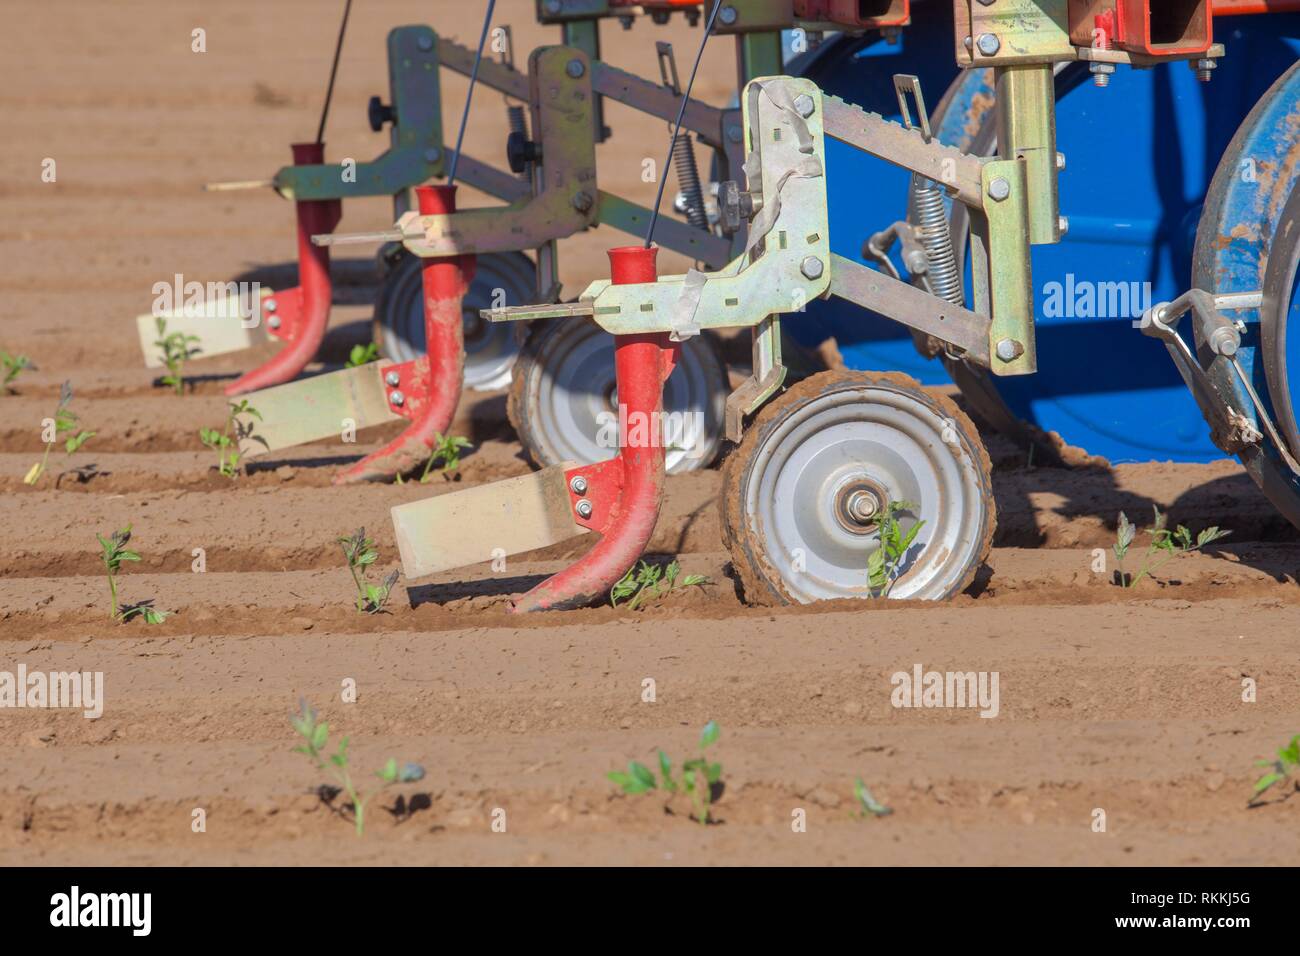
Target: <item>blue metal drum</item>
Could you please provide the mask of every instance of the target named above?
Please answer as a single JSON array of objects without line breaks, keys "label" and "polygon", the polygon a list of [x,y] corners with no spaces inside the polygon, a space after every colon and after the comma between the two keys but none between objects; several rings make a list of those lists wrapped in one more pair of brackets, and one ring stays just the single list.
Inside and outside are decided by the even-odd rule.
[{"label": "blue metal drum", "polygon": [[[1224,18],[1216,22],[1216,39],[1228,49],[1209,83],[1201,83],[1184,62],[1143,70],[1119,68],[1107,88],[1095,88],[1085,64],[1072,64],[1057,75],[1057,145],[1069,162],[1060,179],[1061,212],[1071,224],[1061,244],[1033,248],[1039,373],[1021,378],[976,377],[985,388],[973,389],[968,375],[957,376],[976,410],[995,421],[1009,416],[1058,434],[1067,442],[1115,462],[1157,459],[1200,461],[1221,457],[1195,404],[1161,346],[1132,327],[1148,304],[1173,298],[1191,286],[1194,236],[1210,179],[1238,126],[1267,89],[1297,58],[1300,18],[1292,14]],[[865,236],[900,216],[905,203],[901,196],[888,211],[878,210],[869,175],[828,158],[832,240],[841,255],[852,255]],[[843,305],[823,319],[851,367],[924,369],[923,381],[937,381],[937,366],[907,352],[911,339],[899,331],[884,340],[877,335],[878,318],[864,322]],[[974,70],[958,78],[935,130],[943,141],[978,152],[993,149],[988,77]],[[823,87],[839,96],[854,85],[869,57],[841,56],[820,61]],[[892,93],[887,73],[920,71],[908,67],[869,78],[873,97]]]}]

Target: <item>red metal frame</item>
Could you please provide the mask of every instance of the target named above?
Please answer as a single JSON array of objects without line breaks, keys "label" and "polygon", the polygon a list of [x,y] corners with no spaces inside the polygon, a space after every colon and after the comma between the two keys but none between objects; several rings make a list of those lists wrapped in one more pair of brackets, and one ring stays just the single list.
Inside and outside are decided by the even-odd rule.
[{"label": "red metal frame", "polygon": [[[396,439],[339,473],[334,480],[335,484],[392,479],[396,474],[412,469],[428,458],[437,436],[448,431],[460,399],[462,387],[464,359],[462,301],[475,275],[476,259],[472,254],[422,259],[422,278],[427,354],[415,360],[384,368],[385,392],[394,411],[412,421]],[[456,211],[456,187],[445,184],[415,187],[419,210],[422,215],[451,214]],[[390,401],[395,391],[401,391],[404,401],[398,406]]]},{"label": "red metal frame", "polygon": [[[325,335],[332,299],[329,248],[312,244],[311,236],[333,232],[341,219],[342,205],[340,200],[296,201],[299,285],[270,297],[262,303],[262,320],[269,323],[272,315],[278,319],[278,327],[269,330],[287,343],[272,359],[245,374],[224,389],[227,396],[234,396],[287,382],[296,377],[316,355]],[[291,146],[295,166],[323,163],[324,147],[323,143],[299,143]]]},{"label": "red metal frame", "polygon": [[[670,341],[666,333],[615,336],[615,354],[618,397],[627,414],[620,414],[619,456],[609,461],[572,469],[565,474],[577,520],[602,534],[601,540],[577,562],[533,588],[516,602],[511,610],[519,612],[580,607],[604,597],[644,552],[654,530],[662,504],[665,476],[665,451],[660,426],[663,404],[663,386],[677,361],[680,346]],[[612,280],[616,285],[656,281],[656,249],[636,246],[609,249]],[[630,441],[627,423],[640,421],[648,443]],[[585,519],[577,509],[583,499],[592,505],[591,515]],[[574,489],[574,479],[581,477],[587,485],[581,493]]]},{"label": "red metal frame", "polygon": [[873,28],[907,25],[910,21],[910,0],[888,0],[880,5],[885,9],[872,13],[866,13],[862,0],[794,0],[793,11],[796,19],[817,22],[833,23],[854,28]]},{"label": "red metal frame", "polygon": [[[1069,0],[1068,12],[1071,39],[1076,45],[1119,50],[1151,56],[1185,55],[1206,52],[1213,41],[1213,11],[1209,0]],[[1184,14],[1180,36],[1174,38],[1152,38],[1152,8]]]}]

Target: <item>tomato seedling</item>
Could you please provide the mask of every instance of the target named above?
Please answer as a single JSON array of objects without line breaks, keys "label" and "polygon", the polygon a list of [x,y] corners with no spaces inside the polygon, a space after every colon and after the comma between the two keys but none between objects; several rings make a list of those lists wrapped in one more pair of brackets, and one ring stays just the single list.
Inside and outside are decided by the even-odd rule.
[{"label": "tomato seedling", "polygon": [[1204,546],[1229,535],[1231,531],[1212,526],[1204,529],[1193,539],[1189,530],[1180,524],[1171,532],[1167,526],[1167,515],[1161,513],[1158,507],[1153,505],[1154,518],[1153,525],[1148,531],[1151,540],[1143,557],[1142,564],[1137,574],[1130,576],[1124,571],[1124,561],[1138,532],[1136,526],[1129,522],[1123,511],[1118,514],[1116,541],[1112,549],[1118,564],[1118,582],[1122,587],[1130,588],[1177,556],[1199,550]]},{"label": "tomato seedling", "polygon": [[20,354],[12,355],[4,350],[0,350],[0,365],[3,369],[3,386],[7,392],[11,384],[24,371],[28,369],[37,369],[28,356]]},{"label": "tomato seedling", "polygon": [[440,460],[443,464],[440,470],[445,480],[450,480],[459,467],[461,450],[473,447],[469,440],[463,436],[445,435],[435,432],[434,441],[431,453],[423,468],[419,481],[425,483],[430,480],[432,467]]},{"label": "tomato seedling", "polygon": [[60,437],[72,433],[64,441],[66,455],[70,457],[97,433],[77,429],[78,417],[69,407],[73,397],[73,391],[69,380],[61,385],[59,402],[54,417],[45,419],[43,425],[43,435],[46,445],[41,461],[33,465],[23,479],[25,484],[34,486],[44,474],[47,468],[50,450]]},{"label": "tomato seedling", "polygon": [[635,610],[647,600],[661,598],[673,591],[695,586],[702,587],[712,582],[704,575],[692,574],[680,578],[680,565],[675,559],[662,568],[642,560],[612,587],[610,594],[611,607],[619,607],[622,600],[627,610]]},{"label": "tomato seedling", "polygon": [[378,560],[379,554],[372,540],[367,538],[363,526],[350,536],[336,538],[344,554],[357,590],[357,596],[354,603],[357,610],[364,613],[377,613],[384,608],[399,577],[399,571],[395,569],[387,575],[381,584],[375,585],[366,580],[367,568]]},{"label": "tomato seedling", "polygon": [[663,750],[657,751],[660,776],[657,782],[654,772],[639,762],[629,760],[627,772],[615,771],[607,773],[607,778],[628,794],[642,794],[658,789],[668,794],[670,799],[678,793],[684,793],[690,798],[695,819],[701,824],[710,823],[713,788],[721,782],[722,766],[719,762],[710,763],[706,756],[706,749],[717,741],[721,733],[717,722],[711,721],[704,725],[698,747],[700,756],[685,761],[681,766],[682,776],[680,781],[673,777],[671,761]]},{"label": "tomato seedling", "polygon": [[918,506],[911,502],[899,500],[888,502],[877,518],[877,534],[878,548],[869,555],[867,565],[869,593],[873,597],[887,597],[901,571],[908,552],[921,528],[927,523],[923,520],[916,521],[907,532],[903,532],[897,516],[901,513],[912,513]]},{"label": "tomato seedling", "polygon": [[109,539],[96,535],[102,549],[101,558],[107,574],[111,598],[111,620],[125,622],[139,615],[149,624],[163,623],[167,614],[152,607],[151,601],[145,601],[132,605],[120,606],[117,580],[117,575],[123,562],[137,562],[141,559],[138,553],[126,547],[131,538],[131,526],[113,533]]},{"label": "tomato seedling", "polygon": [[861,819],[887,816],[893,813],[892,808],[880,804],[874,797],[861,778],[857,778],[854,783],[853,794],[857,807],[856,818]]},{"label": "tomato seedling", "polygon": [[199,433],[202,444],[214,451],[217,456],[219,474],[232,479],[238,475],[240,458],[239,444],[244,439],[261,440],[253,434],[254,428],[251,418],[262,419],[261,413],[244,398],[237,403],[228,403],[227,419],[223,431],[204,427]]},{"label": "tomato seedling", "polygon": [[425,775],[425,769],[418,764],[408,762],[399,766],[395,758],[390,758],[381,770],[374,773],[381,781],[379,788],[364,794],[358,791],[351,777],[348,751],[349,737],[342,737],[335,753],[325,756],[329,735],[329,724],[318,721],[318,714],[304,701],[300,701],[300,713],[291,716],[291,723],[304,742],[292,751],[308,756],[318,770],[329,773],[338,783],[352,804],[356,836],[361,837],[364,831],[364,814],[367,803],[385,789],[396,784],[420,781]]},{"label": "tomato seedling", "polygon": [[375,361],[379,358],[378,348],[373,341],[364,345],[355,345],[350,349],[349,357],[345,363],[345,368],[356,368]]},{"label": "tomato seedling", "polygon": [[198,336],[177,331],[170,333],[166,331],[167,324],[164,317],[156,317],[155,322],[159,338],[152,343],[159,348],[163,362],[168,371],[166,376],[161,377],[160,382],[174,388],[176,396],[182,395],[184,384],[183,370],[186,361],[202,352],[194,343],[201,341]]},{"label": "tomato seedling", "polygon": [[1255,784],[1250,804],[1255,804],[1271,788],[1291,780],[1291,774],[1300,768],[1300,735],[1295,735],[1288,744],[1278,750],[1276,760],[1256,760],[1256,766],[1271,768]]}]

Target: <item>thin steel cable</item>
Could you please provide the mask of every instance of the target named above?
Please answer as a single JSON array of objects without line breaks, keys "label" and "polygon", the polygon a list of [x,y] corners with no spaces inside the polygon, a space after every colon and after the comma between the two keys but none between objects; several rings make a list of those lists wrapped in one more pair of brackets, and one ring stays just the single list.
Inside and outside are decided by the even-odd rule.
[{"label": "thin steel cable", "polygon": [[715,0],[706,24],[703,37],[696,56],[678,111],[669,148],[668,155],[662,167],[656,198],[649,223],[644,248],[651,248],[654,230],[659,216],[659,210],[662,200],[667,178],[667,171],[671,165],[686,107],[689,101],[705,47],[713,29],[715,21],[721,6],[722,0]]},{"label": "thin steel cable", "polygon": [[315,142],[319,144],[323,142],[323,135],[330,107],[341,51],[348,22],[352,0],[346,0],[344,11],[335,50],[317,135]]},{"label": "thin steel cable", "polygon": [[477,77],[495,5],[495,0],[488,0],[487,8],[479,41],[469,80],[469,85],[455,148],[450,167],[447,184],[454,185],[464,137],[466,130],[474,89],[477,81]]}]

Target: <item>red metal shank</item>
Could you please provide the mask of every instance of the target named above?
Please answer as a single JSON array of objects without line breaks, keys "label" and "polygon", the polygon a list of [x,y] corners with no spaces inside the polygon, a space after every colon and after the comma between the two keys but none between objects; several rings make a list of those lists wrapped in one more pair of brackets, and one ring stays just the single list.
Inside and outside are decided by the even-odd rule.
[{"label": "red metal shank", "polygon": [[[427,354],[411,362],[385,369],[385,377],[394,376],[397,384],[385,383],[385,391],[391,402],[395,391],[401,391],[403,402],[392,407],[413,422],[391,443],[337,474],[334,484],[387,480],[426,461],[435,443],[435,434],[447,434],[459,401],[462,387],[464,359],[462,301],[471,284],[477,266],[473,254],[422,259],[422,278]],[[456,186],[434,185],[415,188],[421,215],[454,214]]]},{"label": "red metal shank", "polygon": [[[245,374],[224,390],[229,397],[288,382],[297,376],[315,356],[324,338],[332,300],[332,288],[328,247],[313,245],[311,236],[332,232],[342,217],[341,200],[296,201],[299,285],[276,295],[277,303],[283,296],[283,306],[272,313],[280,318],[280,327],[272,332],[288,343],[267,362]],[[323,143],[301,143],[291,145],[294,165],[311,165],[323,163],[324,147]],[[270,321],[264,308],[262,320]]]},{"label": "red metal shank", "polygon": [[[665,477],[665,454],[661,425],[663,386],[674,366],[680,345],[670,342],[667,333],[615,336],[615,353],[619,415],[619,456],[611,461],[574,468],[565,474],[578,520],[603,534],[601,540],[573,565],[551,577],[521,597],[511,609],[516,612],[581,607],[603,597],[644,552],[654,530],[661,507]],[[655,249],[636,246],[609,249],[613,284],[652,282],[656,280]],[[577,507],[583,499],[593,507],[589,518],[584,519]],[[586,481],[586,490],[575,490],[573,480],[580,477]]]}]

